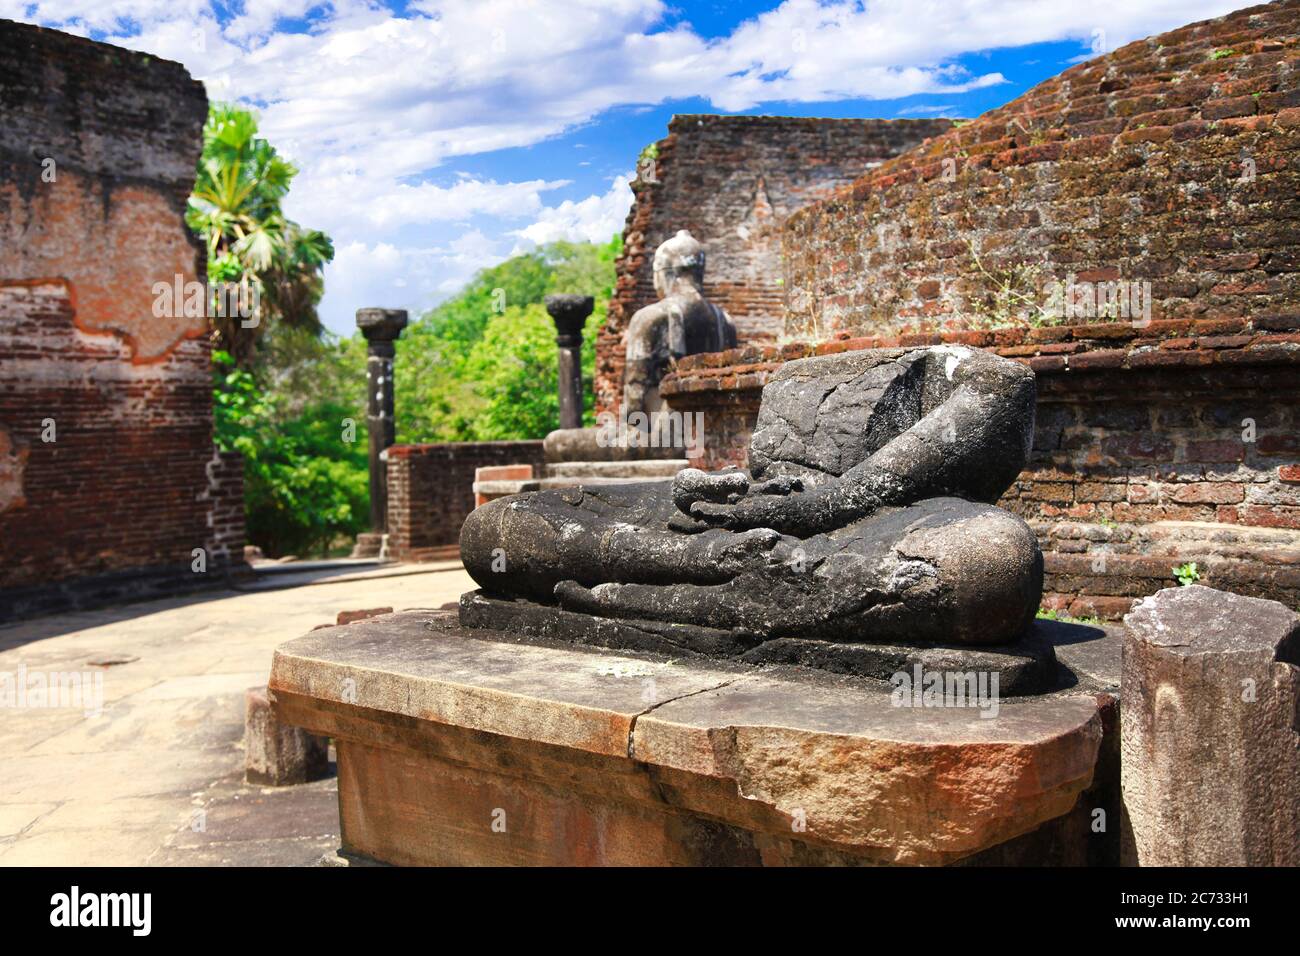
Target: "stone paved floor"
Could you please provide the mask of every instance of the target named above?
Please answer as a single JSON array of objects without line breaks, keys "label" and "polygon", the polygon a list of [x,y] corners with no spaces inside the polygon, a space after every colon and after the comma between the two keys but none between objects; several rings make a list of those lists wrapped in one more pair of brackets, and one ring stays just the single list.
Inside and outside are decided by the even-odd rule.
[{"label": "stone paved floor", "polygon": [[243,784],[243,712],[245,688],[267,682],[273,647],[333,619],[340,610],[391,606],[395,609],[439,607],[474,585],[457,562],[364,569],[354,567],[264,577],[250,592],[222,591],[56,616],[0,627],[0,671],[102,673],[103,709],[97,716],[80,707],[0,709],[0,865],[308,865],[339,846],[335,780],[331,779],[296,787],[264,788]]}]

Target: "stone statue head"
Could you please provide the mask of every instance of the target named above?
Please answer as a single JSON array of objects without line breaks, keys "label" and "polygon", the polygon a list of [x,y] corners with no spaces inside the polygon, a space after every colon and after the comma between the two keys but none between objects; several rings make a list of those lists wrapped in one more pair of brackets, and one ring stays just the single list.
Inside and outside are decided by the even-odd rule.
[{"label": "stone statue head", "polygon": [[703,246],[686,230],[679,230],[674,236],[661,244],[656,251],[653,264],[655,291],[661,297],[667,296],[677,278],[689,278],[696,287],[702,284],[705,265],[705,254]]}]

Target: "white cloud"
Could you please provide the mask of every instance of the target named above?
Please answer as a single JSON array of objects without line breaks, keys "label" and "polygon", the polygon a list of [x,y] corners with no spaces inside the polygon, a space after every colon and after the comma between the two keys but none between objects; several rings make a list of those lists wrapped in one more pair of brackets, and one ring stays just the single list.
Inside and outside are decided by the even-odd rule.
[{"label": "white cloud", "polygon": [[511,252],[508,245],[477,230],[470,230],[444,245],[429,247],[382,242],[371,244],[355,240],[336,246],[335,259],[326,267],[325,279],[329,294],[321,301],[320,312],[325,325],[338,332],[348,334],[355,328],[355,309],[367,306],[405,308],[418,315],[461,287],[479,270],[498,263]]},{"label": "white cloud", "polygon": [[[394,178],[418,174],[452,157],[533,143],[590,119],[608,107],[702,95],[720,109],[742,109],[773,101],[825,102],[845,98],[893,98],[921,93],[955,93],[1003,81],[998,72],[970,76],[950,63],[959,54],[1050,40],[1100,38],[1107,49],[1153,31],[1239,7],[1235,0],[1096,0],[1088,5],[1046,4],[1032,0],[876,0],[871,4],[790,0],[742,24],[729,37],[706,41],[684,25],[660,30],[669,7],[661,0],[417,0],[403,18],[380,6],[351,0],[315,5],[308,0],[245,3],[243,12],[222,29],[201,0],[50,0],[36,5],[34,19],[104,31],[116,42],[180,60],[214,87],[262,106],[266,130],[278,140],[292,140],[304,162],[324,160]],[[276,24],[309,10],[321,10],[310,32],[275,33]],[[0,0],[0,11],[27,19],[23,0]],[[202,51],[196,43],[196,29],[203,29]]]},{"label": "white cloud", "polygon": [[536,180],[503,183],[466,177],[446,188],[429,183],[396,183],[358,172],[316,175],[305,169],[296,180],[290,194],[287,211],[293,217],[310,221],[327,232],[348,231],[386,233],[404,225],[463,221],[479,214],[505,219],[525,218],[543,211],[542,193],[568,185],[568,180]]},{"label": "white cloud", "polygon": [[608,242],[615,233],[621,233],[634,196],[628,183],[635,174],[630,171],[613,181],[609,190],[603,194],[590,196],[580,201],[565,200],[557,206],[544,209],[533,223],[511,233],[528,244],[542,244],[562,239],[573,241]]},{"label": "white cloud", "polygon": [[958,109],[955,105],[949,104],[941,105],[918,105],[905,108],[898,110],[896,115],[900,116],[923,115],[947,115]]}]

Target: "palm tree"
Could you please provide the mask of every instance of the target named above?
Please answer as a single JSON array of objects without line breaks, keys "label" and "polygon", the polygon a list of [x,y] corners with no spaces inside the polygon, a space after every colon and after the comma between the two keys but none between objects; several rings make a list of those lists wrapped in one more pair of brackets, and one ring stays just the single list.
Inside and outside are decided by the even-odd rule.
[{"label": "palm tree", "polygon": [[295,326],[319,334],[322,329],[316,307],[324,289],[322,270],[325,264],[332,260],[334,251],[330,238],[319,230],[308,230],[291,221],[285,221],[278,256],[274,257],[270,268],[261,274],[263,289],[263,304],[270,313]]},{"label": "palm tree", "polygon": [[208,278],[210,283],[245,283],[256,291],[257,310],[253,319],[217,314],[212,320],[213,345],[230,353],[242,368],[251,364],[259,337],[272,320],[320,331],[316,305],[323,291],[323,266],[334,257],[331,239],[319,230],[306,230],[284,216],[280,206],[297,171],[266,139],[257,136],[257,121],[250,112],[228,104],[213,104],[203,131],[203,148],[185,222],[203,238],[208,251]]}]

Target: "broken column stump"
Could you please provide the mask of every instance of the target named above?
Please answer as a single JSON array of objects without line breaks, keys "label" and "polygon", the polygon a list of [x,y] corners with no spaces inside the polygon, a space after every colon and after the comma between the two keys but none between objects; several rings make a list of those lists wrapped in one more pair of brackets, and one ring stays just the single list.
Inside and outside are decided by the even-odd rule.
[{"label": "broken column stump", "polygon": [[393,366],[395,354],[395,343],[408,321],[408,312],[399,309],[363,308],[356,311],[356,322],[368,345],[367,368],[367,426],[369,446],[370,533],[359,536],[352,557],[385,557],[384,540],[387,530],[387,459],[384,453],[395,441]]},{"label": "broken column stump", "polygon": [[251,784],[282,786],[308,782],[328,775],[328,739],[283,722],[274,713],[268,688],[260,685],[246,691],[245,751],[246,755],[246,781]]},{"label": "broken column stump", "polygon": [[1164,590],[1139,602],[1126,618],[1122,670],[1123,702],[1121,709],[1122,789],[1124,806],[1123,859],[1128,865],[1300,865],[1300,734],[1297,726],[1300,668],[1300,617],[1278,602],[1246,597],[1196,585]]}]

